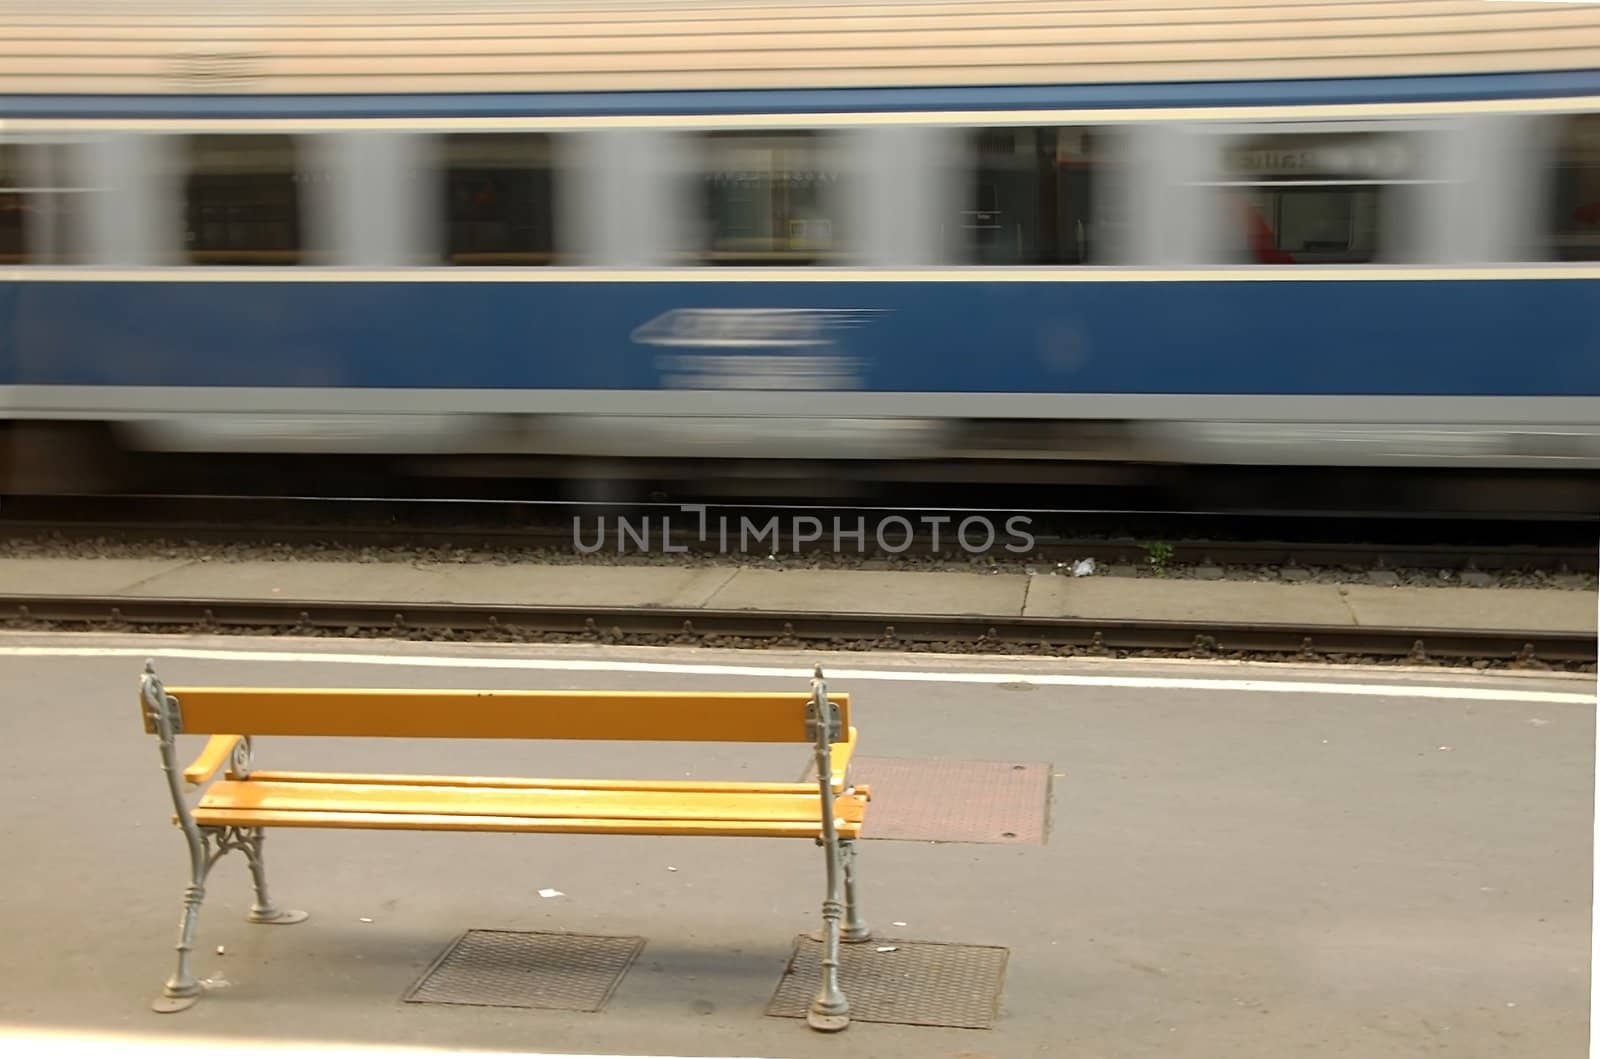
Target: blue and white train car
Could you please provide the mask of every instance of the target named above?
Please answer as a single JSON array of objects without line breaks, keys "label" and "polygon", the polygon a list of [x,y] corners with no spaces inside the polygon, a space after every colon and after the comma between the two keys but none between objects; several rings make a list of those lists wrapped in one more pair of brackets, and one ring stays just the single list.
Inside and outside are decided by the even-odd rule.
[{"label": "blue and white train car", "polygon": [[0,422],[11,486],[93,438],[133,450],[522,456],[1073,460],[1330,466],[1600,468],[1600,4],[1498,0],[829,0],[799,6],[740,0],[60,0],[0,0]]}]

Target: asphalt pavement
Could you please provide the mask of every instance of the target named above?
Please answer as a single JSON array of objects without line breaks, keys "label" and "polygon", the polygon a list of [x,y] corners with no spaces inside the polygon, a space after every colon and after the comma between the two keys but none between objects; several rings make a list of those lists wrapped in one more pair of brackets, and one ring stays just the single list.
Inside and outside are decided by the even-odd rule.
[{"label": "asphalt pavement", "polygon": [[[1058,1056],[1582,1056],[1588,1047],[1594,759],[1594,677],[1158,662],[397,644],[370,641],[12,634],[0,636],[2,716],[0,923],[7,941],[0,1033],[59,1031],[271,1043],[381,1044],[626,1055],[967,1057]],[[1005,948],[1004,981],[990,1028],[964,1029],[860,1021],[837,1037],[767,1013],[798,935],[817,926],[824,879],[819,851],[808,842],[314,831],[273,831],[265,854],[275,896],[312,917],[296,927],[250,926],[248,872],[232,857],[213,876],[198,930],[197,970],[211,988],[192,1011],[163,1017],[148,1008],[169,971],[188,860],[135,694],[146,656],[168,682],[384,687],[797,689],[820,659],[835,690],[850,691],[867,766],[916,769],[991,763],[1045,770],[1049,794],[1000,811],[1044,814],[1041,841],[873,837],[870,820],[861,858],[865,915],[888,941]],[[804,747],[776,747],[267,739],[256,748],[261,768],[511,774],[800,779],[807,765]],[[599,1012],[407,1003],[402,998],[453,940],[469,929],[642,937],[645,945]],[[927,799],[953,797],[936,785],[873,803],[886,825]]]}]

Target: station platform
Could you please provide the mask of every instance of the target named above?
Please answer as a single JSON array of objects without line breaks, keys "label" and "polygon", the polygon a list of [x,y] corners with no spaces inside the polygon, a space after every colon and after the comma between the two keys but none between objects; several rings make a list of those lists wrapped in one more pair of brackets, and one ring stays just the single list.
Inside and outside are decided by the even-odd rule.
[{"label": "station platform", "polygon": [[[0,796],[12,810],[0,826],[0,923],[10,955],[0,1040],[14,1054],[212,1049],[254,1056],[467,1054],[942,1059],[1348,1056],[1581,1056],[1588,1043],[1594,677],[1280,665],[660,648],[436,644],[237,637],[0,633],[0,694],[19,706],[0,713]],[[811,843],[729,839],[273,830],[264,854],[274,898],[311,916],[296,926],[251,926],[249,872],[231,855],[209,879],[194,955],[207,995],[181,1015],[149,1010],[170,968],[188,864],[152,738],[142,731],[135,696],[146,657],[169,684],[793,691],[820,661],[862,732],[858,780],[877,782],[860,853],[863,912],[878,934],[869,957],[896,962],[929,945],[961,950],[902,976],[901,1008],[857,991],[859,1019],[840,1035],[820,1035],[775,1008],[800,937],[818,925],[825,874]],[[257,767],[479,774],[801,779],[806,748],[263,738],[256,743]],[[472,931],[634,940],[636,953],[599,1004],[417,1001],[416,987],[455,940]],[[962,817],[939,810],[995,768],[1028,781]],[[185,762],[204,739],[179,736]]]},{"label": "station platform", "polygon": [[0,558],[0,591],[19,594],[229,600],[295,600],[336,602],[448,603],[487,606],[527,604],[894,615],[1183,620],[1220,617],[1230,621],[1428,629],[1594,633],[1597,627],[1596,597],[1592,592],[1559,588],[1433,587],[1109,577],[1072,577],[1049,574],[762,568],[748,565],[627,565],[464,562],[444,563],[90,558]]}]

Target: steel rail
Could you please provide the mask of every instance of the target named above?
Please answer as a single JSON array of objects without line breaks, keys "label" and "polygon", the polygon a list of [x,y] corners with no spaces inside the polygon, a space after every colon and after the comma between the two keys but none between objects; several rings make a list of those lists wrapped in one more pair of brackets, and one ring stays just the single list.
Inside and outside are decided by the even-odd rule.
[{"label": "steel rail", "polygon": [[0,620],[14,627],[45,626],[95,629],[369,635],[421,640],[690,644],[700,646],[805,646],[831,649],[930,650],[1006,654],[1113,654],[1130,652],[1218,657],[1285,657],[1315,661],[1367,659],[1507,663],[1525,668],[1591,666],[1596,662],[1596,634],[1589,632],[1435,629],[1200,620],[1172,621],[841,613],[790,613],[722,610],[521,605],[473,606],[439,603],[354,602],[51,596],[0,594]]}]

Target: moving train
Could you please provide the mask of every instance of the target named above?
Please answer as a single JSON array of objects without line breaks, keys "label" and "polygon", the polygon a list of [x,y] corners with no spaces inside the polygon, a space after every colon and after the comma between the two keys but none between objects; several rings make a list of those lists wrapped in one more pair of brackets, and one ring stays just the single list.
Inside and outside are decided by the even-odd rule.
[{"label": "moving train", "polygon": [[1600,5],[1486,0],[827,0],[801,6],[739,0],[167,0],[0,1],[0,490],[65,488],[107,453],[371,455],[449,468],[453,459],[762,461],[883,462],[1529,469],[1600,469]]}]

